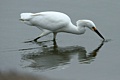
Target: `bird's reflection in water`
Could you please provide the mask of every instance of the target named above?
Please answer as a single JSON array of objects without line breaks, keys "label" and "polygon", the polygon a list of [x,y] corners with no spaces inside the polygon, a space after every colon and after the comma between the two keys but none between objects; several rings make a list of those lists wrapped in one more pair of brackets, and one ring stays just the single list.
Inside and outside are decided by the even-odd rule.
[{"label": "bird's reflection in water", "polygon": [[88,56],[86,53],[80,53],[79,56],[79,62],[82,63],[86,63],[87,64],[92,62],[93,60],[94,62],[95,57],[96,57],[98,52],[103,45],[104,43],[103,41],[98,47],[89,53],[88,52]]},{"label": "bird's reflection in water", "polygon": [[[56,41],[53,41],[53,46],[51,47],[44,47],[38,48],[40,49],[36,52],[31,52],[23,55],[22,58],[22,59],[26,60],[30,59],[32,60],[30,65],[26,66],[29,67],[36,69],[43,70],[54,69],[60,66],[66,65],[71,63],[70,62],[74,55],[75,56],[77,53],[78,57],[78,62],[83,64],[84,63],[86,64],[87,62],[87,64],[91,62],[92,61],[94,61],[95,56],[96,58],[97,53],[102,46],[103,46],[104,42],[103,42],[94,50],[90,53],[87,53],[87,52],[84,47],[78,46],[73,46],[61,47],[57,46],[57,45]],[[40,43],[38,42],[36,42],[36,44],[41,45],[41,41]]]}]

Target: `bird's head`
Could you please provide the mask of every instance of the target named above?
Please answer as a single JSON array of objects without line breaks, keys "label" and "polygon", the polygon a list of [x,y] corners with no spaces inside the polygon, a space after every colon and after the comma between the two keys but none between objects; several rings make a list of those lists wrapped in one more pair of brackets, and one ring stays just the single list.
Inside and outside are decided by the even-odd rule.
[{"label": "bird's head", "polygon": [[96,28],[95,24],[90,20],[78,20],[77,22],[77,26],[86,27],[87,27],[91,30],[95,32],[104,40],[105,40],[105,39]]}]

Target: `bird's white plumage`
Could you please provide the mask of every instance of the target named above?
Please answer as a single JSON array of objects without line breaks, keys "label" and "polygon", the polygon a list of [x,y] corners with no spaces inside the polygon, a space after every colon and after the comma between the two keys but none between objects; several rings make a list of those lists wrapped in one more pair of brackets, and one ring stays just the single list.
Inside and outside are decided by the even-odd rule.
[{"label": "bird's white plumage", "polygon": [[72,24],[71,19],[65,14],[60,12],[48,11],[47,12],[31,13],[21,13],[20,17],[21,15],[21,18],[20,19],[25,23],[32,26],[35,26],[43,31],[43,32],[39,37],[39,38],[46,35],[50,33],[55,33],[55,34],[59,32],[64,32],[76,34],[82,34],[86,31],[85,27],[87,27],[92,30],[93,27],[95,27],[95,24],[90,20],[79,20],[76,22],[76,26]]}]

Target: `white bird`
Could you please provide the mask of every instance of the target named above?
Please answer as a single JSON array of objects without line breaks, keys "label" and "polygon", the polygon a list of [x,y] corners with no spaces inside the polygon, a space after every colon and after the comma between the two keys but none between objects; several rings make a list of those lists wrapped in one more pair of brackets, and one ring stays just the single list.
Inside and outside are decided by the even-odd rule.
[{"label": "white bird", "polygon": [[52,33],[54,34],[53,40],[57,39],[56,38],[57,33],[59,32],[63,32],[75,34],[80,35],[85,33],[86,29],[86,27],[93,31],[94,31],[104,40],[105,40],[103,36],[100,34],[96,28],[95,24],[90,20],[79,20],[76,22],[76,26],[73,24],[72,23],[70,17],[65,14],[60,12],[50,11],[45,11],[47,12],[32,13],[21,13],[20,16],[21,16],[20,20],[29,25],[34,26],[35,26],[41,30],[42,30],[42,34],[38,35],[40,36],[34,39],[34,41],[36,41],[40,38],[49,34]]}]

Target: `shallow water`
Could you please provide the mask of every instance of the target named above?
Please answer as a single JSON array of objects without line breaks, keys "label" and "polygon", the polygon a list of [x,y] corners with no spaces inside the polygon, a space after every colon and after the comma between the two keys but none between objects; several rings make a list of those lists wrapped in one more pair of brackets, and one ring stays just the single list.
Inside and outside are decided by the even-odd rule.
[{"label": "shallow water", "polygon": [[[6,0],[2,0],[4,1],[0,1],[1,5],[0,6],[0,57],[0,70],[4,71],[9,70],[16,70],[22,72],[27,72],[48,77],[48,78],[67,80],[114,80],[119,80],[120,78],[120,61],[119,63],[120,57],[120,53],[119,55],[120,49],[119,50],[120,46],[119,40],[120,42],[119,31],[120,30],[119,23],[119,15],[120,11],[119,9],[120,5],[120,1],[116,0],[89,0],[91,1],[85,0],[78,0],[74,1],[66,0],[43,0],[37,1],[39,0],[30,1],[18,0],[12,0],[8,1]],[[74,25],[76,21],[80,19],[88,19],[93,20],[96,25],[98,29],[106,39],[111,39],[111,41],[106,42],[102,42],[101,38],[97,35],[88,29],[87,29],[85,34],[81,35],[77,35],[62,33],[58,34],[56,42],[51,41],[52,37],[52,34],[49,35],[40,39],[39,38],[39,42],[23,43],[30,40],[32,40],[38,36],[41,32],[40,30],[35,27],[31,27],[24,24],[19,21],[20,16],[19,15],[20,13],[25,12],[34,12],[47,11],[49,10],[56,11],[60,11],[65,13],[69,15],[71,18]]]}]

